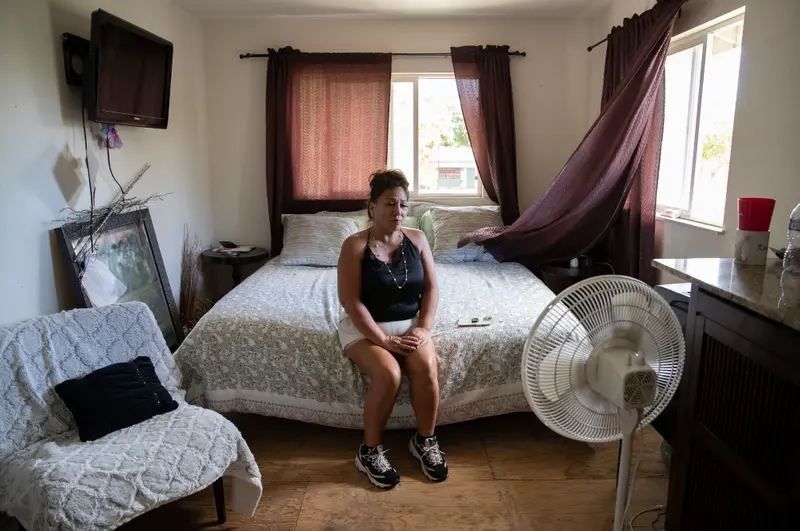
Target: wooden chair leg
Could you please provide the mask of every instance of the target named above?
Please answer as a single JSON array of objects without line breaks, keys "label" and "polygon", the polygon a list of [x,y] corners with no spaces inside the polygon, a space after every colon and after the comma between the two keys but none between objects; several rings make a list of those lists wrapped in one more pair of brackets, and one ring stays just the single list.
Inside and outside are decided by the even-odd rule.
[{"label": "wooden chair leg", "polygon": [[218,523],[223,525],[226,521],[226,514],[224,493],[223,482],[222,478],[220,478],[213,483],[213,489],[217,513]]}]

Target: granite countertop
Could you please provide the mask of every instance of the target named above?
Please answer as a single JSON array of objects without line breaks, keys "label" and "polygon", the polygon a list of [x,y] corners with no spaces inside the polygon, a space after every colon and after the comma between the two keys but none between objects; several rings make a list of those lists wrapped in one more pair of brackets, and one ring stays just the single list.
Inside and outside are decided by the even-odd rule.
[{"label": "granite countertop", "polygon": [[657,259],[651,264],[656,268],[698,285],[713,294],[747,308],[761,315],[800,331],[800,278],[790,278],[788,272],[784,272],[780,260],[770,258],[764,266],[743,265],[735,263],[732,258],[690,258],[688,259]]}]

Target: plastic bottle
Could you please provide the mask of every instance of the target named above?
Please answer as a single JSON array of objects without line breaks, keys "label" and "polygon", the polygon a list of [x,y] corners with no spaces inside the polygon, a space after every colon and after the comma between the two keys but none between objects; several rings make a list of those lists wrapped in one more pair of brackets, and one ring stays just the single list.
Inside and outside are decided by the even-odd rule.
[{"label": "plastic bottle", "polygon": [[781,276],[781,295],[779,301],[779,308],[784,309],[796,309],[800,308],[800,204],[798,204],[791,213],[787,232],[788,244],[783,260],[783,270]]},{"label": "plastic bottle", "polygon": [[784,271],[800,274],[800,204],[799,202],[790,215],[789,226],[787,231],[788,245],[784,256],[783,263]]}]

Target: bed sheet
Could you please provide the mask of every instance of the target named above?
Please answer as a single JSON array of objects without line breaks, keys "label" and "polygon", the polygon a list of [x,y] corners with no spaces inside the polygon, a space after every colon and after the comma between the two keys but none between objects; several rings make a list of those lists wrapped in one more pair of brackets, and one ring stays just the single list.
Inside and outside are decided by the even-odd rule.
[{"label": "bed sheet", "polygon": [[[222,412],[248,412],[340,427],[362,428],[363,398],[370,382],[343,353],[336,333],[342,310],[337,297],[336,268],[283,266],[273,259],[220,300],[199,322],[174,355],[183,374],[188,401]],[[432,336],[437,351],[440,391],[439,425],[517,411],[529,411],[521,386],[520,366],[523,347],[534,321],[555,295],[541,281],[519,263],[436,264],[440,298]],[[404,377],[400,396],[386,427],[407,428],[415,426],[408,390],[408,380]],[[471,315],[492,316],[493,324],[486,327],[457,327],[458,318]]]}]

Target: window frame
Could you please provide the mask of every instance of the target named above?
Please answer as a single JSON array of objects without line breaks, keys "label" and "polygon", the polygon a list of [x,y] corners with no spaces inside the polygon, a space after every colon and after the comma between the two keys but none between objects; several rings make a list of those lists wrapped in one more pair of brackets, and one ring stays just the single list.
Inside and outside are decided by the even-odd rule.
[{"label": "window frame", "polygon": [[[433,202],[452,203],[460,203],[464,200],[469,200],[471,205],[476,200],[484,200],[486,196],[481,180],[476,167],[476,183],[477,193],[470,194],[420,193],[419,178],[419,79],[439,79],[443,78],[456,79],[453,72],[431,72],[429,73],[392,73],[391,83],[400,82],[411,82],[413,86],[413,131],[415,131],[413,142],[414,158],[412,186],[410,193],[410,198],[421,200],[429,200]],[[390,134],[387,153],[387,166],[392,168],[392,138]]]},{"label": "window frame", "polygon": [[[692,75],[692,103],[696,103],[696,109],[690,120],[687,143],[687,156],[691,155],[690,171],[683,176],[684,195],[688,185],[688,208],[682,209],[656,203],[656,213],[662,217],[682,219],[711,226],[717,226],[708,222],[692,218],[691,213],[692,207],[695,200],[694,191],[696,174],[698,167],[698,154],[701,149],[698,141],[701,123],[701,115],[703,108],[704,89],[707,55],[710,42],[713,33],[721,29],[740,23],[744,23],[745,13],[743,9],[736,11],[717,22],[691,31],[673,38],[667,53],[667,57],[698,46],[702,46],[699,63]],[[720,220],[720,228],[724,221]],[[658,178],[661,178],[660,172]]]}]

